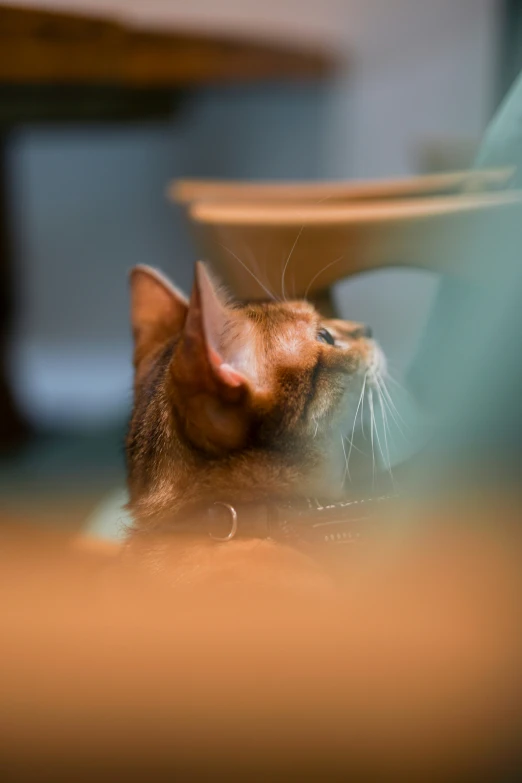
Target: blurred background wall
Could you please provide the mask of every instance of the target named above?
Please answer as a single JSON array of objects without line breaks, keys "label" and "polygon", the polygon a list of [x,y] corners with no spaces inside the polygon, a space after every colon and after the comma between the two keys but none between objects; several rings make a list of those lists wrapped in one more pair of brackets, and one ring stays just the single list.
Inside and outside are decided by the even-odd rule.
[{"label": "blurred background wall", "polygon": [[127,272],[133,264],[146,263],[163,268],[184,290],[190,290],[194,253],[181,215],[165,198],[166,183],[177,176],[317,178],[321,173],[321,152],[327,96],[325,87],[280,86],[212,89],[202,91],[180,110],[171,125],[127,129],[31,130],[19,135],[11,163],[16,197],[17,246],[23,311],[14,360],[18,388],[33,416],[55,423],[108,418],[124,408],[129,398],[130,380]]},{"label": "blurred background wall", "polygon": [[[126,275],[132,264],[145,263],[161,267],[184,289],[190,288],[194,252],[180,214],[163,197],[167,181],[180,176],[290,179],[389,177],[467,164],[494,107],[501,4],[495,0],[341,0],[324,3],[235,3],[221,3],[218,11],[210,0],[193,5],[194,21],[254,29],[265,35],[291,30],[304,39],[320,36],[347,57],[343,71],[326,83],[295,85],[285,84],[201,89],[173,113],[172,123],[119,128],[28,128],[17,134],[8,165],[15,203],[15,236],[21,309],[12,359],[15,384],[26,412],[41,426],[91,426],[125,418],[130,400],[130,345]],[[429,309],[437,282],[420,273],[397,271],[351,281],[338,287],[338,300],[344,315],[369,322],[399,368],[409,362]],[[151,3],[147,8],[161,20],[166,3]]]}]

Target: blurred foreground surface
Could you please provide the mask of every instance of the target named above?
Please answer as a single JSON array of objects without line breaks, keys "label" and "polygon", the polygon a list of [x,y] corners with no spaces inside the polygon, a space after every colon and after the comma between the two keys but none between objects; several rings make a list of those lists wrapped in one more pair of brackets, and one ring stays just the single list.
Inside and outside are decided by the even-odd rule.
[{"label": "blurred foreground surface", "polygon": [[370,779],[500,779],[518,768],[522,711],[522,641],[519,598],[522,593],[516,499],[481,498],[461,504],[439,505],[428,513],[406,506],[396,519],[383,520],[382,534],[346,551],[346,565],[334,574],[338,588],[314,592],[314,582],[292,580],[284,589],[264,566],[257,574],[253,555],[251,578],[225,584],[209,577],[196,586],[145,572],[116,548],[83,544],[67,535],[17,528],[1,530],[0,766],[9,780],[65,780],[126,778],[155,780],[178,773],[229,777],[329,779],[353,774]]}]

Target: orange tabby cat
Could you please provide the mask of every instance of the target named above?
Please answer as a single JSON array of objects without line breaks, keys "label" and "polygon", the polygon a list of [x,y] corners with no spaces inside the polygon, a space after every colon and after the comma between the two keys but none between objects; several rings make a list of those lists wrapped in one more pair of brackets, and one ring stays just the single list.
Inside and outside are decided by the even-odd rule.
[{"label": "orange tabby cat", "polygon": [[[202,263],[198,263],[190,302],[157,271],[140,265],[131,272],[132,322],[134,338],[135,398],[127,445],[130,510],[134,519],[133,538],[148,539],[150,552],[154,535],[174,529],[195,504],[231,503],[313,497],[331,500],[343,498],[347,467],[343,435],[349,438],[364,386],[376,384],[385,359],[365,326],[340,320],[324,320],[311,304],[303,302],[232,303],[215,285]],[[202,573],[202,562],[207,556],[213,567],[234,574],[239,564],[249,563],[244,553],[256,551],[257,560],[265,558],[268,551],[284,572],[286,563],[305,556],[265,541],[242,541],[223,548],[199,539],[197,547],[172,546],[187,572]]]}]

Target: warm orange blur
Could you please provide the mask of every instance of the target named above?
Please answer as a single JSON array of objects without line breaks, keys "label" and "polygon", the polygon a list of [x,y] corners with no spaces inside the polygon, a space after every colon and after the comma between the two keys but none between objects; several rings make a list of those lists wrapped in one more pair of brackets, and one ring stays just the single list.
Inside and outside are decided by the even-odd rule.
[{"label": "warm orange blur", "polygon": [[[516,779],[522,744],[520,492],[510,497],[510,482],[518,483],[522,423],[520,213],[522,182],[521,104],[515,101],[499,134],[498,109],[522,66],[522,3],[485,0],[50,0],[0,0],[0,780],[138,780],[215,778],[353,780]],[[361,466],[369,469],[373,494],[376,469],[393,472],[399,492],[413,488],[419,501],[382,520],[380,535],[343,549],[344,560],[319,564],[282,545],[266,559],[247,557],[239,544],[226,586],[215,564],[223,551],[207,540],[188,565],[171,539],[161,540],[162,564],[122,545],[127,500],[123,446],[132,398],[132,336],[127,272],[136,264],[151,264],[190,294],[195,264],[203,255],[239,300],[277,292],[312,298],[322,313],[369,324],[388,359],[390,389],[378,415],[383,444],[365,437],[361,405]],[[470,304],[478,270],[486,293]],[[404,463],[420,480],[401,481]]]},{"label": "warm orange blur", "polygon": [[499,769],[513,760],[520,734],[522,641],[518,603],[522,585],[518,556],[519,535],[510,528],[510,506],[502,508],[503,525],[485,526],[500,509],[494,504],[472,515],[441,509],[423,517],[410,511],[406,521],[424,522],[421,532],[400,541],[388,532],[347,555],[346,579],[339,593],[318,598],[245,585],[195,590],[183,585],[173,587],[124,565],[116,550],[83,546],[62,536],[15,530],[2,533],[0,571],[2,575],[0,723],[2,767],[24,779],[35,779],[44,767],[54,778],[77,779],[84,773],[108,774],[117,771],[157,779],[163,773],[271,773],[348,774],[437,777]]}]

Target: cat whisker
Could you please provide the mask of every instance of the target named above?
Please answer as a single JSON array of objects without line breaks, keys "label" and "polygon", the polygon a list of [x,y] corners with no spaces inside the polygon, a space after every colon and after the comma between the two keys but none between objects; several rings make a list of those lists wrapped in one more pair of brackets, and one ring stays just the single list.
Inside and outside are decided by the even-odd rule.
[{"label": "cat whisker", "polygon": [[265,264],[264,275],[263,275],[260,262],[251,248],[251,247],[245,244],[245,250],[247,253],[253,270],[260,280],[261,277],[267,278],[266,270],[266,266]]},{"label": "cat whisker", "polygon": [[373,406],[373,392],[371,388],[369,390],[369,395],[368,399],[370,411],[370,423],[371,427],[370,431],[371,435],[372,461],[372,487],[374,487],[375,481],[375,459],[374,436],[374,432],[375,426]]},{"label": "cat whisker", "polygon": [[400,383],[394,376],[390,371],[388,367],[386,372],[384,376],[386,379],[390,381],[396,386],[403,391],[407,391],[403,384]]},{"label": "cat whisker", "polygon": [[382,376],[379,376],[378,382],[385,397],[388,401],[390,405],[399,419],[406,428],[410,429],[408,424],[401,415],[394,402],[388,389]]},{"label": "cat whisker", "polygon": [[229,248],[225,246],[220,243],[217,244],[221,247],[236,259],[243,267],[254,279],[268,295],[272,300],[276,300],[277,298],[261,281],[249,267]]},{"label": "cat whisker", "polygon": [[400,423],[396,417],[387,400],[383,395],[383,402],[398,432],[402,438],[405,442],[409,443],[409,439],[405,433]]},{"label": "cat whisker", "polygon": [[[395,413],[386,396],[383,394],[383,401],[398,431],[403,439],[407,442],[409,442],[409,439],[405,433],[396,414]],[[376,377],[376,383],[378,388],[382,391],[382,380],[378,377]]]},{"label": "cat whisker", "polygon": [[287,300],[285,289],[285,277],[288,266],[296,246],[304,229],[305,225],[303,224],[300,229],[289,253],[285,263],[282,271],[281,282],[281,294],[284,301],[288,301]]},{"label": "cat whisker", "polygon": [[345,470],[343,476],[342,483],[343,487],[346,480],[347,476],[350,482],[352,481],[350,473],[349,468],[344,441],[344,438],[341,434],[341,443],[343,451],[345,462]]},{"label": "cat whisker", "polygon": [[357,419],[357,418],[362,401],[363,402],[364,398],[367,376],[368,373],[366,373],[363,380],[363,384],[360,395],[354,418],[352,430],[351,435],[351,439],[349,439],[350,445],[348,456],[348,464],[349,462],[352,450],[354,447],[354,437]]},{"label": "cat whisker", "polygon": [[[346,435],[342,437],[350,444],[350,448],[356,451],[361,454],[364,454],[364,452],[356,446],[354,442]],[[347,455],[350,456],[350,455],[351,454]]]},{"label": "cat whisker", "polygon": [[401,369],[394,363],[387,359],[386,370],[386,377],[394,381],[398,385],[405,389],[399,381],[399,377],[403,377],[403,370]]},{"label": "cat whisker", "polygon": [[[375,429],[375,434],[379,451],[384,465],[389,471],[391,474],[391,466],[390,462],[389,453],[388,454],[388,464],[387,464],[385,455],[382,446],[376,419],[373,400],[373,390],[370,389],[369,403],[371,412],[371,416],[374,423]],[[378,391],[377,393],[378,397],[380,396]]]},{"label": "cat whisker", "polygon": [[315,274],[310,281],[304,293],[303,298],[306,300],[310,289],[318,277],[327,269],[340,261],[345,257],[343,255],[328,263]]},{"label": "cat whisker", "polygon": [[383,421],[385,425],[386,430],[393,445],[395,445],[395,440],[393,436],[391,427],[389,422],[387,410],[385,404],[385,400],[382,394],[379,389],[379,400],[382,413]]},{"label": "cat whisker", "polygon": [[382,394],[379,390],[378,396],[381,412],[383,424],[383,432],[388,463],[387,467],[394,490],[396,490],[396,484],[392,469],[390,451],[389,447],[387,434],[388,426],[387,416],[386,411],[383,405],[382,398]]},{"label": "cat whisker", "polygon": [[296,285],[295,272],[292,277],[292,297],[294,300],[297,299],[297,289]]},{"label": "cat whisker", "polygon": [[[361,406],[361,412],[360,416],[361,422],[361,432],[362,436],[366,441],[366,436],[364,424],[364,411],[365,395],[363,395]],[[364,378],[363,391],[365,387],[368,374],[368,371],[367,371]]]},{"label": "cat whisker", "polygon": [[388,371],[385,376],[386,381],[390,381],[402,392],[411,400],[415,400],[410,390],[396,379],[392,374]]},{"label": "cat whisker", "polygon": [[[281,292],[283,300],[287,302],[285,287],[285,277],[288,266],[296,246],[305,227],[305,224],[303,224],[300,229],[284,265],[282,273],[281,282]],[[333,196],[325,196],[315,203],[320,204],[330,199]],[[303,298],[306,299],[307,294],[309,289],[309,286]]]}]

